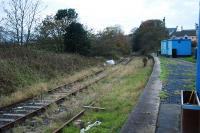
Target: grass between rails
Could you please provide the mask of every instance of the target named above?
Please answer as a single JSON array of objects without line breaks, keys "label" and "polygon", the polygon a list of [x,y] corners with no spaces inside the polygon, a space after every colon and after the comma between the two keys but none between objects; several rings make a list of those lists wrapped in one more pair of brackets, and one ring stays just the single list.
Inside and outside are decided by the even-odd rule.
[{"label": "grass between rails", "polygon": [[[87,125],[88,121],[92,123],[98,120],[102,122],[101,126],[91,128],[87,133],[100,133],[98,132],[104,133],[119,132],[121,128],[126,120],[133,107],[137,102],[140,94],[145,86],[152,71],[152,62],[145,68],[141,67],[143,66],[141,58],[138,58],[133,61],[127,66],[122,66],[119,70],[112,74],[107,78],[103,80],[96,86],[95,85],[96,92],[97,90],[100,95],[100,97],[95,105],[96,106],[102,107],[106,109],[105,111],[93,112],[95,111],[87,111],[83,117],[81,118],[85,123],[87,127]],[[66,133],[79,133],[80,129],[76,128],[72,123],[69,127],[65,128],[63,132]]]},{"label": "grass between rails", "polygon": [[[12,132],[18,133],[27,132],[33,132],[31,133],[38,132],[42,132],[47,133],[52,132],[52,131],[60,126],[81,110],[83,105],[88,105],[95,99],[99,98],[101,94],[99,88],[98,90],[96,89],[98,85],[99,84],[93,84],[92,87],[89,88],[71,97],[63,103],[55,108],[56,107],[51,108],[51,107],[46,110],[42,115],[39,115],[30,119],[27,119],[25,123],[13,129]],[[108,67],[104,72],[109,74],[109,75],[116,71],[116,70],[121,69],[125,65],[117,65],[113,67]],[[84,84],[84,81],[83,83],[80,84]],[[85,81],[88,82],[88,80]]]}]

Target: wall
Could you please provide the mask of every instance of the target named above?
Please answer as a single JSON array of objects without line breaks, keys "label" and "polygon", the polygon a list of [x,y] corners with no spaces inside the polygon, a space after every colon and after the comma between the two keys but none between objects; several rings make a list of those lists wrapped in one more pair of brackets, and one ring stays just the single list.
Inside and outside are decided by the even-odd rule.
[{"label": "wall", "polygon": [[174,39],[170,40],[165,40],[161,41],[161,54],[164,55],[172,56],[172,49],[176,49],[177,51],[177,55],[180,56],[187,56],[192,55],[192,47],[191,40],[189,39]]},{"label": "wall", "polygon": [[192,45],[191,47],[192,43],[191,45],[191,40],[187,39],[181,40],[183,39],[179,40],[171,40],[172,44],[172,49],[176,49],[177,51],[177,55],[183,56],[192,55]]},{"label": "wall", "polygon": [[167,55],[172,56],[172,40],[168,40]]},{"label": "wall", "polygon": [[162,42],[161,40],[161,53],[162,55],[166,55],[167,53],[167,40],[163,40]]}]

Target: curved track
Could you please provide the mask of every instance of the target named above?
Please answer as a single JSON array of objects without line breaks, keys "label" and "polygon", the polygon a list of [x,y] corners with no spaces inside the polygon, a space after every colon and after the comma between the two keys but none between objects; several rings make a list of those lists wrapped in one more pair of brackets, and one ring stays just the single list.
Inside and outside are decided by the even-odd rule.
[{"label": "curved track", "polygon": [[[63,129],[67,126],[72,122],[80,117],[85,113],[86,109],[84,109],[82,110],[73,117],[58,128],[53,131],[52,133],[61,133]],[[131,62],[133,58],[127,58],[125,59],[120,61],[119,64],[127,65]],[[93,102],[88,106],[94,105],[94,102]]]},{"label": "curved track", "polygon": [[[97,82],[107,76],[107,74],[102,70],[100,70],[90,75],[85,76],[73,82],[56,88],[46,93],[36,97],[12,105],[7,107],[3,108],[0,109],[0,132],[2,132],[14,127],[17,124],[22,122],[26,119],[34,116],[41,113],[41,112],[45,111],[45,109],[51,105],[56,103],[57,104],[61,103],[68,97],[75,94],[80,91]],[[126,58],[120,62],[119,63],[119,64],[123,64],[125,65],[129,63],[132,59],[133,58]],[[89,78],[93,79],[91,81],[90,79],[87,83],[80,85],[79,83]]]}]

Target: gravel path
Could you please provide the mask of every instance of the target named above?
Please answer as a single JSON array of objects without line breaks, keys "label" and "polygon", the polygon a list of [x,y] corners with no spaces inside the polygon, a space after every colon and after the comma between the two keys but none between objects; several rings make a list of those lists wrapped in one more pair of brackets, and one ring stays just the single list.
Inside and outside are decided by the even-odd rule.
[{"label": "gravel path", "polygon": [[164,85],[163,86],[162,90],[166,92],[168,96],[167,98],[161,100],[157,125],[156,133],[180,133],[181,123],[181,90],[190,90],[195,88],[193,84],[194,84],[195,80],[196,68],[195,64],[176,59],[169,59],[174,61],[173,62],[173,63],[166,64],[169,71],[169,75],[166,84]]},{"label": "gravel path", "polygon": [[165,99],[161,99],[161,103],[164,104],[181,104],[181,94],[180,96],[181,90],[190,90],[195,87],[191,85],[194,84],[195,80],[195,76],[196,70],[195,64],[192,63],[179,60],[175,60],[174,59],[175,63],[169,64],[167,64],[167,68],[169,69],[169,74],[168,79],[166,84],[164,85],[162,90],[166,91],[168,95],[169,96]]}]

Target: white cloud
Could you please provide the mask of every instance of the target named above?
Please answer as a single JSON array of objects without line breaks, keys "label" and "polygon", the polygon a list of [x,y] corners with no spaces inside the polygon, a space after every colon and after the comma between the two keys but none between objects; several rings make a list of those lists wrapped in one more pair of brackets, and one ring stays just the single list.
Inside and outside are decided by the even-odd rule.
[{"label": "white cloud", "polygon": [[58,9],[71,8],[75,8],[78,13],[79,13],[80,21],[85,24],[94,29],[99,30],[103,29],[107,26],[109,26],[117,24],[121,25],[124,29],[127,34],[132,28],[139,26],[142,21],[149,19],[163,19],[163,17],[166,17],[166,21],[167,27],[175,27],[178,25],[182,25],[186,28],[194,28],[194,24],[198,21],[198,0],[43,0],[46,5],[48,6],[44,14],[50,14],[54,13],[55,14]]}]

